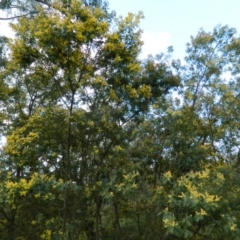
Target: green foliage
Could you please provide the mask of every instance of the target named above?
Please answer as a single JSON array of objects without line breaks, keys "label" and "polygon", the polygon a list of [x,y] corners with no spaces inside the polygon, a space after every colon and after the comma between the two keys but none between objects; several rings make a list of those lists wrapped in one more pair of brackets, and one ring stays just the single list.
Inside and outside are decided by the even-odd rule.
[{"label": "green foliage", "polygon": [[171,47],[167,55],[163,54],[143,60],[139,59],[142,44],[139,23],[143,14],[129,14],[124,18],[109,12],[106,1],[70,1],[50,1],[2,1],[0,7],[5,10],[10,9],[12,4],[17,4],[20,16],[11,26],[16,36],[12,39],[0,38],[0,76],[1,130],[6,142],[1,148],[0,203],[0,234],[3,239],[57,239],[69,240],[116,239],[238,239],[240,229],[238,196],[240,191],[238,150],[239,146],[239,38],[233,28],[218,26],[210,34],[201,29],[187,46],[187,54],[184,65],[171,59]]},{"label": "green foliage", "polygon": [[239,206],[235,203],[237,195],[236,192],[232,195],[233,189],[238,189],[239,187],[238,173],[234,172],[231,167],[220,166],[215,168],[207,168],[200,172],[191,172],[181,177],[176,180],[171,176],[170,172],[165,173],[165,177],[171,185],[171,191],[169,195],[166,195],[166,181],[162,182],[164,183],[161,187],[157,189],[157,194],[159,195],[159,199],[166,198],[167,206],[158,215],[163,219],[164,226],[167,230],[167,234],[174,236],[180,239],[200,239],[205,238],[216,239],[220,238],[225,239],[237,238],[239,231],[239,223],[237,219]]}]

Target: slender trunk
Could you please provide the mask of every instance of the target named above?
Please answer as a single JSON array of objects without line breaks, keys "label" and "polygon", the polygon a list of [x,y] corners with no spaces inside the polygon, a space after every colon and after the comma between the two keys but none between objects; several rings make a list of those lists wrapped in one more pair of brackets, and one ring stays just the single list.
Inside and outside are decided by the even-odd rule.
[{"label": "slender trunk", "polygon": [[[99,240],[99,219],[98,212],[96,214],[96,240]],[[98,211],[98,209],[96,210]],[[97,208],[98,208],[98,207],[97,206]]]},{"label": "slender trunk", "polygon": [[[15,232],[15,221],[16,211],[17,211],[16,209],[12,209],[11,212],[11,216],[9,217],[7,217],[8,223],[8,227],[7,225],[8,231],[9,240],[14,240],[16,239]],[[17,206],[16,207],[17,209]]]},{"label": "slender trunk", "polygon": [[[72,119],[71,121],[73,107],[74,101],[74,93],[72,93],[72,96],[70,105],[68,122],[67,137],[67,148],[66,161],[64,179],[64,181],[66,184],[69,179],[69,170],[70,166],[71,150],[71,131]],[[63,212],[64,210],[63,217],[63,232],[66,233],[67,214],[68,210],[68,190],[66,186],[64,189],[64,201]]]},{"label": "slender trunk", "polygon": [[102,200],[101,196],[97,196],[96,199],[96,208],[97,206],[96,211],[96,240],[97,240],[101,239],[99,237],[99,233],[100,231],[99,226],[101,229],[101,216],[100,212],[102,204]]},{"label": "slender trunk", "polygon": [[122,231],[119,219],[118,208],[117,204],[114,200],[114,205],[115,217],[115,221],[117,232],[116,230],[116,235],[115,239],[121,239],[122,237]]}]

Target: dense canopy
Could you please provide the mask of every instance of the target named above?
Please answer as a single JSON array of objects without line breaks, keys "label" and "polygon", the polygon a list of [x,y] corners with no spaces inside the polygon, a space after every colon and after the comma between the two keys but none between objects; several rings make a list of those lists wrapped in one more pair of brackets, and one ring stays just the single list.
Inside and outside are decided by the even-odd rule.
[{"label": "dense canopy", "polygon": [[161,53],[144,59],[140,58],[142,43],[141,37],[142,31],[139,27],[142,13],[119,17],[108,9],[108,2],[93,0],[57,0],[53,1],[27,0],[5,0],[0,3],[0,8],[13,20],[10,24],[15,38],[0,37],[0,123],[2,143],[0,154],[0,239],[19,240],[27,239],[62,240],[159,239],[163,240],[178,239],[240,239],[240,155],[239,151],[240,129],[240,103],[239,99],[240,75],[240,39],[235,30],[227,26],[216,26],[212,32],[206,32],[202,29],[188,43],[184,63],[171,58],[172,47],[166,54]]}]

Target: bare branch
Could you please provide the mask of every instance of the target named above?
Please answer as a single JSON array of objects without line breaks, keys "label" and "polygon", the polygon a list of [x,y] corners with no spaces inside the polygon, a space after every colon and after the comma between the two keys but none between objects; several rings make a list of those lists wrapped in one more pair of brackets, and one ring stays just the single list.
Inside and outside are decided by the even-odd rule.
[{"label": "bare branch", "polygon": [[47,1],[41,0],[35,0],[35,1],[48,6],[49,7],[51,7],[51,3],[50,5]]},{"label": "bare branch", "polygon": [[11,20],[22,17],[32,14],[35,14],[39,12],[37,11],[34,11],[21,15],[11,17],[1,18],[0,16],[0,20]]}]

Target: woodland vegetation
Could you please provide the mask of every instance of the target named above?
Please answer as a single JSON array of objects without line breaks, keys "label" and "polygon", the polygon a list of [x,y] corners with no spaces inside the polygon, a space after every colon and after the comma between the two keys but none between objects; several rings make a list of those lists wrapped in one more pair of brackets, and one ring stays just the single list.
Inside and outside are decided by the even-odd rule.
[{"label": "woodland vegetation", "polygon": [[143,60],[139,58],[143,44],[139,24],[143,14],[129,14],[125,17],[120,17],[108,9],[107,3],[99,0],[21,0],[2,0],[0,6],[7,19],[12,19],[11,26],[16,36],[11,40],[2,35],[0,39],[0,123],[2,139],[7,139],[0,151],[0,238],[8,240],[135,240],[210,239],[235,240],[240,239],[240,155],[238,151],[240,140],[240,39],[235,29],[225,26],[216,26],[212,33],[201,30],[190,41],[186,48],[185,62],[171,58],[171,47],[167,53],[149,57]]}]

